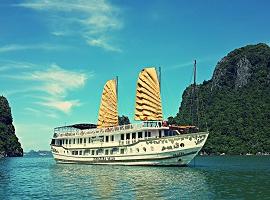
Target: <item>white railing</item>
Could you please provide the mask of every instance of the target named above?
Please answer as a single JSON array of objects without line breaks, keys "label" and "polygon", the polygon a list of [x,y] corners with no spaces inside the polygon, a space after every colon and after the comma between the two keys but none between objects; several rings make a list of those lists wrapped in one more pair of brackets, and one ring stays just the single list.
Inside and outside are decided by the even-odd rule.
[{"label": "white railing", "polygon": [[137,123],[139,124],[131,124],[118,126],[105,128],[101,128],[89,129],[82,130],[72,127],[59,127],[54,129],[54,137],[77,136],[92,135],[98,135],[102,134],[103,135],[107,133],[126,132],[124,131],[131,130],[136,130],[144,128],[159,128],[162,126],[162,122],[150,122],[146,121],[148,122]]}]

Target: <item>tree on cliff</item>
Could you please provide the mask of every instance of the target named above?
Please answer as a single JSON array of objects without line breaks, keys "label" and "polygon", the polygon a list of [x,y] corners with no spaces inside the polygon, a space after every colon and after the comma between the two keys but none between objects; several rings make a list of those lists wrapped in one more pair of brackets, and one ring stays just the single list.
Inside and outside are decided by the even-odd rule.
[{"label": "tree on cliff", "polygon": [[12,123],[13,123],[13,119],[11,114],[11,110],[9,106],[9,104],[6,98],[2,96],[0,96],[0,154],[3,156],[13,157],[14,156],[23,156],[23,148],[22,150],[21,145],[18,140],[18,139],[15,134],[15,129]]}]

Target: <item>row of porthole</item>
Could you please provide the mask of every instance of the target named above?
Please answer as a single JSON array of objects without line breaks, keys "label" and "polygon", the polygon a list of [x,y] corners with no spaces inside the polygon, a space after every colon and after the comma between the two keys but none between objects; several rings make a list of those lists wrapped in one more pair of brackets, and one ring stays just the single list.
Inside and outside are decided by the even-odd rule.
[{"label": "row of porthole", "polygon": [[[180,146],[181,147],[183,148],[185,146],[184,143],[181,143]],[[145,153],[146,151],[146,147],[143,147],[142,149]],[[150,147],[152,152],[153,150],[154,152],[154,147],[153,146]],[[138,148],[135,149],[137,150],[135,151],[140,152],[140,149]],[[130,150],[130,153],[134,152],[133,151],[132,147]]]},{"label": "row of porthole", "polygon": [[[142,148],[143,152],[146,152],[147,151],[146,147],[144,147]],[[133,153],[133,149],[131,147],[130,149],[130,153]],[[136,148],[136,152],[140,152],[140,149],[138,148]],[[151,146],[150,149],[151,147],[151,151],[154,151],[154,147]]]}]

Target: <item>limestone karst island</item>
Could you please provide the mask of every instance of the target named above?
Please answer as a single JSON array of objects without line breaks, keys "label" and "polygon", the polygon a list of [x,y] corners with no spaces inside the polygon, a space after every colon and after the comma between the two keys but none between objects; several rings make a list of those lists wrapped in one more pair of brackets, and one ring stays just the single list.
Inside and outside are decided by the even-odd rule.
[{"label": "limestone karst island", "polygon": [[0,157],[18,157],[23,156],[23,150],[19,141],[15,133],[15,128],[13,124],[13,120],[10,107],[8,101],[5,97],[1,96],[0,97]]}]

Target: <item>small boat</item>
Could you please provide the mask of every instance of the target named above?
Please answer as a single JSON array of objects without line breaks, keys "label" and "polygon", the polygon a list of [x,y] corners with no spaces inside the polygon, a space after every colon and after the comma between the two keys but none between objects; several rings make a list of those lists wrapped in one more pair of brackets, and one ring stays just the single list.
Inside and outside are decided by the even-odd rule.
[{"label": "small boat", "polygon": [[104,87],[101,100],[97,125],[93,124],[78,124],[60,127],[55,128],[53,137],[51,143],[51,151],[57,163],[74,163],[112,165],[164,165],[169,166],[173,165],[180,166],[186,166],[196,156],[206,142],[208,136],[208,132],[200,132],[198,128],[194,126],[172,126],[163,120],[160,91],[160,75],[154,67],[145,68],[140,72],[137,83],[135,110],[135,119],[138,123],[118,126],[118,111],[117,107],[118,91],[118,78],[107,81]]}]

